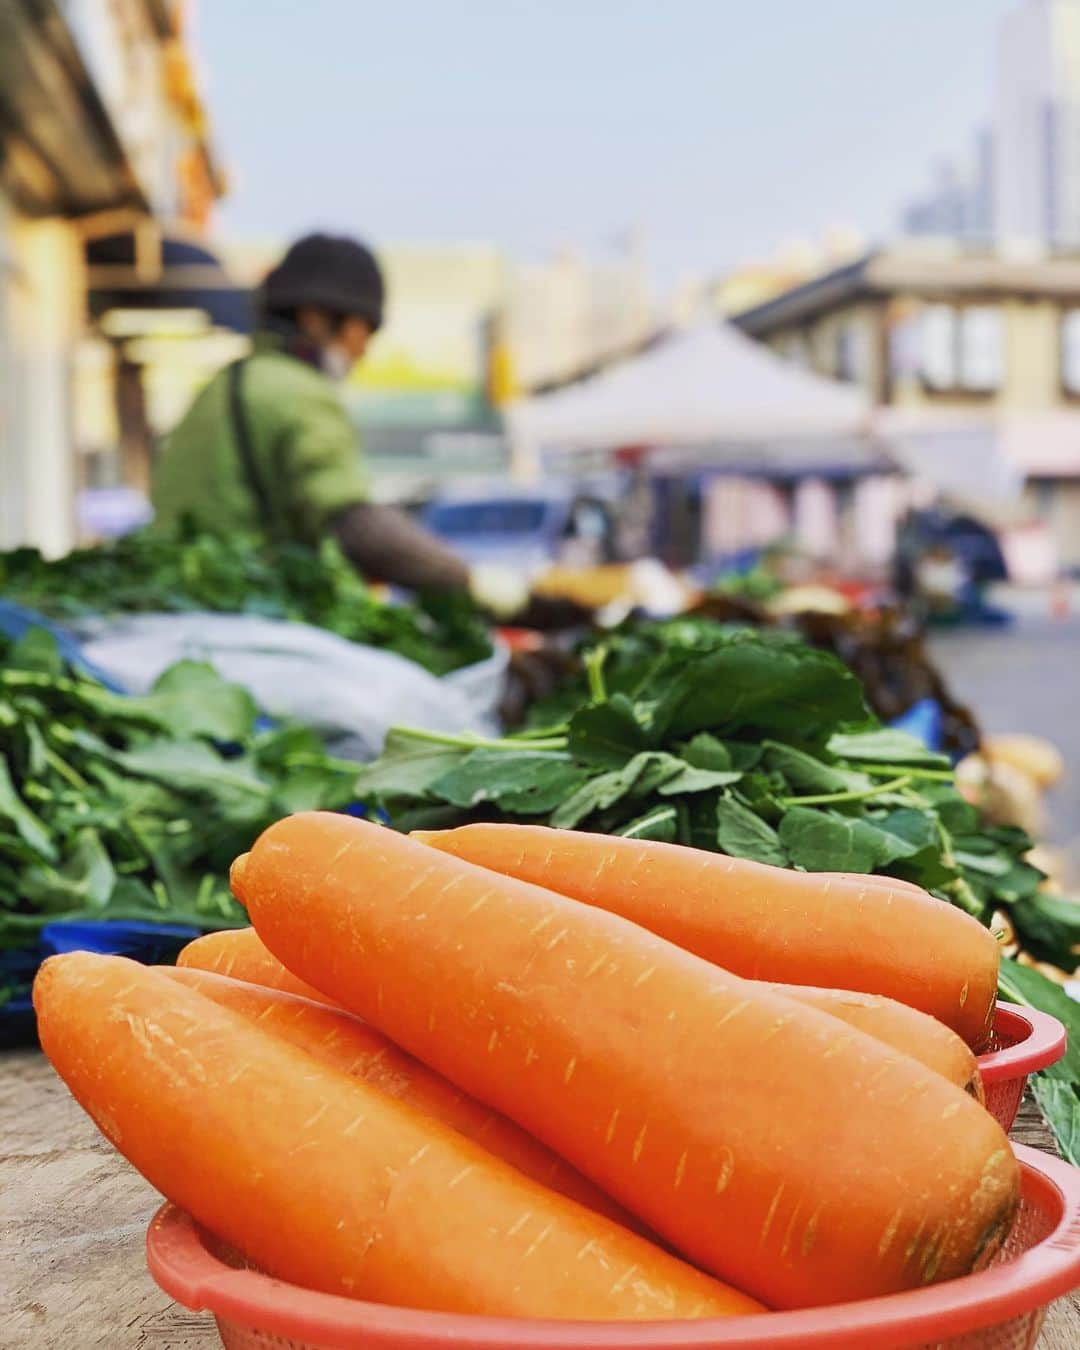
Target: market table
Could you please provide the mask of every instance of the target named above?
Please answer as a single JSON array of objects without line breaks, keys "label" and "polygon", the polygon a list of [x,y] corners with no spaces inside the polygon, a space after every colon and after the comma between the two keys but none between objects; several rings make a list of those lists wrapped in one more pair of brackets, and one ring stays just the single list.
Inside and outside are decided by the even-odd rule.
[{"label": "market table", "polygon": [[[189,1313],[171,1301],[151,1280],[144,1262],[145,1231],[160,1198],[101,1137],[39,1053],[22,1051],[0,1054],[0,1348],[4,1350],[202,1350],[220,1345],[213,1322],[206,1315]],[[1080,1297],[1074,1295],[1051,1308],[1039,1350],[1077,1350],[1080,1345]],[[1018,1141],[1053,1152],[1051,1136],[1034,1105],[1027,1102],[1012,1136]]]}]

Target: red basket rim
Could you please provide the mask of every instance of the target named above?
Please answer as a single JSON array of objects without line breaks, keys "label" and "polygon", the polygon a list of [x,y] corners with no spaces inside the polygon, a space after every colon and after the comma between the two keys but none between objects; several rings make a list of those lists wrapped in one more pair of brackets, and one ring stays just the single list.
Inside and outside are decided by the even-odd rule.
[{"label": "red basket rim", "polygon": [[995,1011],[994,1031],[1003,1038],[1015,1042],[1004,1048],[979,1056],[978,1063],[984,1086],[1010,1079],[1018,1078],[1045,1068],[1061,1059],[1066,1050],[1067,1036],[1064,1025],[1051,1015],[1020,1005],[1006,1003],[998,1000]]},{"label": "red basket rim", "polygon": [[207,1310],[232,1323],[260,1328],[270,1334],[340,1350],[358,1345],[358,1334],[372,1348],[414,1350],[421,1345],[469,1346],[488,1350],[717,1350],[876,1350],[940,1339],[994,1325],[1045,1305],[1080,1286],[1080,1172],[1056,1158],[1025,1146],[1014,1146],[1022,1171],[1023,1193],[1059,1215],[1054,1231],[1024,1254],[986,1271],[918,1291],[813,1310],[677,1323],[594,1323],[505,1319],[412,1310],[362,1302],[296,1287],[254,1271],[229,1267],[209,1250],[199,1229],[190,1217],[167,1202],[152,1219],[147,1238],[147,1262],[154,1279],[168,1294],[190,1310]]}]

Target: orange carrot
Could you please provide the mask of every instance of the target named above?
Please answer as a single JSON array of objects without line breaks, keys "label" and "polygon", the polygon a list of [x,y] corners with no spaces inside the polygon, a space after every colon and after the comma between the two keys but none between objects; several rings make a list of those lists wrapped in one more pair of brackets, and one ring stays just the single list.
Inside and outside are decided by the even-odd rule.
[{"label": "orange carrot", "polygon": [[329,1002],[325,996],[292,974],[268,951],[253,928],[209,933],[186,944],[177,957],[177,967],[204,970],[297,995],[321,1003]]},{"label": "orange carrot", "polygon": [[[877,996],[803,986],[772,985],[778,993],[816,1007],[910,1055],[983,1100],[983,1092],[976,1058],[960,1037],[937,1020],[893,1000]],[[232,978],[276,990],[311,989],[290,973],[264,945],[252,928],[212,934],[189,943],[178,956],[179,966],[215,972],[227,970]],[[306,998],[333,1007],[341,1006],[312,988]],[[488,1137],[482,1141],[492,1151],[506,1157]],[[555,1189],[563,1189],[550,1177],[545,1182]]]},{"label": "orange carrot", "polygon": [[466,860],[622,915],[704,958],[747,978],[883,995],[923,1011],[955,1030],[975,1051],[983,1048],[989,1038],[996,996],[1000,948],[992,935],[968,914],[908,885],[896,886],[887,878],[801,873],[675,845],[520,825],[475,823],[452,831],[417,834],[424,843]]},{"label": "orange carrot", "polygon": [[641,1230],[637,1221],[572,1167],[508,1119],[464,1094],[351,1013],[274,989],[192,968],[162,968],[162,973],[243,1016],[322,1061],[402,1101],[422,1114],[445,1123],[538,1182],[625,1226]]},{"label": "orange carrot", "polygon": [[773,984],[769,988],[782,995],[816,1008],[878,1039],[917,1060],[982,1101],[984,1094],[977,1060],[973,1052],[957,1034],[935,1019],[892,999],[840,990]]},{"label": "orange carrot", "polygon": [[307,1287],[367,1299],[432,1309],[504,1315],[597,1319],[700,1317],[754,1311],[756,1305],[618,1226],[532,1181],[450,1129],[313,1057],[160,972],[120,958],[74,953],[47,960],[35,981],[34,998],[43,1048],[62,1078],[103,1132],[155,1187],[267,1272]]},{"label": "orange carrot", "polygon": [[1000,1127],[972,1098],[934,1072],[834,1018],[727,972],[613,914],[470,864],[378,826],[341,815],[309,813],[278,821],[233,868],[233,884],[267,947],[301,977],[372,1022],[407,1050],[544,1141],[698,1264],[775,1307],[806,1306],[894,1292],[970,1271],[998,1247],[1016,1211],[1018,1167]]}]

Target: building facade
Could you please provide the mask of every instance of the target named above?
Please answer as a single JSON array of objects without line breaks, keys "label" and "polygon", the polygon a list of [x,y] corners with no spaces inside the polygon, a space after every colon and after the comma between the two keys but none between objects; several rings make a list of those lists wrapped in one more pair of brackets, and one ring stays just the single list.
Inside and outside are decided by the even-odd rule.
[{"label": "building facade", "polygon": [[878,251],[735,317],[738,326],[785,357],[823,374],[862,385],[878,407],[877,427],[915,474],[954,499],[978,501],[1013,526],[1042,526],[1052,539],[1061,566],[1080,568],[1080,252],[1024,260],[988,249],[908,245]]},{"label": "building facade", "polygon": [[995,163],[995,231],[1000,240],[1073,247],[1080,246],[1080,0],[1025,0],[1001,22],[994,113]]},{"label": "building facade", "polygon": [[79,390],[105,359],[110,390],[116,376],[109,351],[93,359],[97,327],[91,322],[88,253],[95,239],[127,234],[135,250],[146,224],[169,221],[198,232],[223,186],[210,150],[185,38],[183,5],[172,0],[14,0],[0,7],[0,372],[0,547],[31,543],[54,555],[68,549],[77,537],[76,500],[86,469],[79,452]]}]

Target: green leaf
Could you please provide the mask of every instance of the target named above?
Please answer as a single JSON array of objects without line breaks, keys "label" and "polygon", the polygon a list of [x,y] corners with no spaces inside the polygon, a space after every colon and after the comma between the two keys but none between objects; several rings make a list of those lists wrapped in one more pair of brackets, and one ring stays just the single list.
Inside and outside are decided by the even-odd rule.
[{"label": "green leaf", "polygon": [[273,796],[273,814],[282,816],[313,810],[341,810],[355,800],[354,776],[309,766],[291,771],[276,789]]},{"label": "green leaf", "polygon": [[647,737],[637,717],[632,702],[623,694],[616,694],[606,702],[581,708],[571,717],[568,733],[568,748],[574,757],[586,763],[615,768],[621,767],[636,754],[647,749]]},{"label": "green leaf", "polygon": [[746,806],[732,797],[722,797],[717,801],[715,815],[715,847],[726,854],[780,866],[788,866],[788,857],[780,838],[775,830]]},{"label": "green leaf", "polygon": [[950,765],[947,757],[928,750],[922,742],[907,733],[893,729],[876,729],[852,733],[838,732],[829,737],[827,744],[828,752],[839,759],[859,761],[874,764],[894,764],[948,769]]},{"label": "green leaf", "polygon": [[1077,1085],[1042,1074],[1036,1074],[1031,1081],[1032,1090],[1038,1105],[1051,1128],[1063,1157],[1074,1166],[1080,1165],[1080,1097],[1077,1090]]},{"label": "green leaf", "polygon": [[1045,893],[1035,893],[1019,900],[1009,907],[1009,915],[1026,950],[1037,959],[1050,963],[1072,974],[1080,964],[1080,904],[1062,897]]},{"label": "green leaf", "polygon": [[96,830],[84,829],[76,834],[59,867],[37,867],[28,869],[23,878],[21,888],[23,897],[48,911],[67,910],[84,905],[89,910],[102,910],[109,900],[116,882],[116,874],[111,860]]},{"label": "green leaf", "polygon": [[574,828],[596,812],[608,809],[627,796],[641,797],[656,790],[666,781],[684,771],[685,764],[673,756],[655,752],[635,755],[623,768],[599,775],[587,781],[551,813],[550,824],[556,828]]},{"label": "green leaf", "polygon": [[1059,986],[1036,970],[1008,958],[1002,958],[999,978],[999,993],[1007,1000],[1042,1011],[1058,1019],[1067,1031],[1067,1049],[1062,1059],[1034,1077],[1032,1081],[1034,1092],[1067,1161],[1080,1167],[1080,1152],[1078,1148],[1077,1121],[1080,1104],[1080,1003],[1073,999]]},{"label": "green leaf", "polygon": [[939,851],[941,842],[935,819],[926,812],[906,806],[892,810],[885,815],[872,814],[872,822],[875,828],[893,839],[893,859],[912,858],[928,850]]},{"label": "green leaf", "polygon": [[268,785],[253,772],[250,761],[243,757],[226,759],[203,741],[174,741],[161,739],[144,743],[126,752],[116,752],[115,762],[131,773],[157,781],[168,787],[187,792],[205,793],[220,799],[237,796],[269,800]]},{"label": "green leaf", "polygon": [[734,785],[743,778],[743,774],[735,770],[711,770],[685,765],[681,771],[661,784],[658,789],[659,794],[663,797],[698,793]]},{"label": "green leaf", "polygon": [[839,724],[864,722],[869,717],[858,680],[833,655],[801,645],[770,643],[753,633],[734,634],[723,647],[702,656],[695,653],[684,654],[672,663],[670,677],[662,666],[657,673],[658,694],[653,716],[653,730],[665,738],[681,738],[699,731],[728,732],[751,729],[764,734],[811,741],[832,731]]},{"label": "green leaf", "polygon": [[17,667],[56,676],[63,675],[64,665],[56,638],[48,629],[38,626],[27,629],[12,646],[9,657],[10,664]]},{"label": "green leaf", "polygon": [[359,769],[356,782],[357,795],[362,799],[408,796],[425,797],[430,795],[431,786],[471,752],[468,747],[438,743],[426,737],[401,729],[392,729],[387,736],[379,759]]},{"label": "green leaf", "polygon": [[23,841],[40,857],[49,861],[55,861],[58,852],[46,826],[22,800],[15,788],[6,757],[0,754],[0,818],[9,820]]},{"label": "green leaf", "polygon": [[954,835],[970,834],[978,829],[980,818],[977,809],[963,798],[953,785],[939,783],[920,783],[919,794],[936,812],[941,823],[947,831]]},{"label": "green leaf", "polygon": [[431,785],[430,795],[465,809],[490,801],[508,812],[530,815],[545,814],[564,802],[587,781],[588,771],[575,764],[569,754],[545,752],[512,752],[479,749],[472,752]]},{"label": "green leaf", "polygon": [[226,682],[209,664],[182,659],[163,672],[148,695],[130,700],[129,711],[132,716],[141,715],[156,722],[177,738],[204,737],[226,743],[241,742],[251,735],[259,710],[251,693],[242,686]]},{"label": "green leaf", "polygon": [[721,740],[707,732],[700,732],[688,742],[678,747],[678,755],[694,768],[718,772],[725,772],[734,768],[731,751]]},{"label": "green leaf", "polygon": [[663,842],[674,842],[678,833],[678,814],[674,806],[660,806],[633,821],[616,832],[622,837],[646,839]]},{"label": "green leaf", "polygon": [[917,851],[913,844],[861,817],[842,815],[837,812],[795,806],[786,813],[779,826],[779,837],[793,864],[807,871],[869,873],[900,857],[909,856]]},{"label": "green leaf", "polygon": [[780,773],[795,792],[802,794],[825,794],[869,790],[873,785],[872,780],[864,774],[836,767],[792,746],[765,740],[763,760],[766,769]]}]

